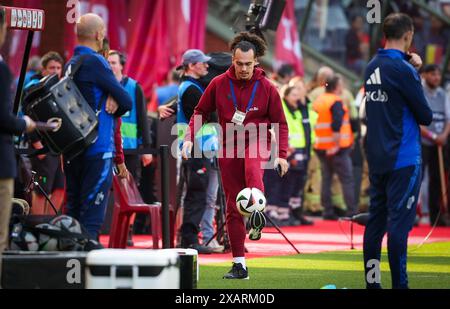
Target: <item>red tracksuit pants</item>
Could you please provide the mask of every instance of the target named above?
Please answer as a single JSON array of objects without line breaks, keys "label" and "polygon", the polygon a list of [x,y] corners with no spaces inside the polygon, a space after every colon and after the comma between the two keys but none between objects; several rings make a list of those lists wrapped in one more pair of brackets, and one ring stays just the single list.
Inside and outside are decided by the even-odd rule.
[{"label": "red tracksuit pants", "polygon": [[219,162],[221,173],[223,186],[226,199],[227,215],[226,217],[227,229],[229,236],[233,257],[245,257],[245,249],[246,229],[243,217],[239,212],[236,206],[236,198],[238,193],[246,187],[257,188],[264,192],[263,176],[264,172],[263,165],[266,160],[255,158],[256,159],[240,158],[236,159],[222,158]]}]

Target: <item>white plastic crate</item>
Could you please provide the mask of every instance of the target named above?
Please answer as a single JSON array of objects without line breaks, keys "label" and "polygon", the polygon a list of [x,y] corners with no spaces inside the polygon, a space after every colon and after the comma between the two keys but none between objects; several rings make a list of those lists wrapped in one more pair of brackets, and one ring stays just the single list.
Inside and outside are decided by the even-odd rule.
[{"label": "white plastic crate", "polygon": [[93,251],[88,254],[86,261],[86,289],[180,289],[180,278],[179,257],[177,252],[162,250],[128,250],[107,249]]},{"label": "white plastic crate", "polygon": [[200,276],[199,266],[198,259],[198,251],[193,249],[187,249],[177,248],[175,249],[165,249],[162,251],[174,252],[178,254],[180,259],[180,277],[181,289],[196,289]]}]

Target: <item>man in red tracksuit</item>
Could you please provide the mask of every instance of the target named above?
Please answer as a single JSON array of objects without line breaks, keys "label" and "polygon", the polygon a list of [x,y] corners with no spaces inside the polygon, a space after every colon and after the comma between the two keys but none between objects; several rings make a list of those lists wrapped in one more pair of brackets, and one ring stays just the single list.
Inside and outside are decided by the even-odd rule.
[{"label": "man in red tracksuit", "polygon": [[[263,56],[267,47],[264,41],[257,36],[247,33],[241,33],[230,44],[233,55],[233,65],[227,72],[214,79],[206,90],[196,108],[190,123],[190,129],[186,137],[182,152],[183,158],[187,159],[193,148],[193,142],[196,128],[208,121],[211,113],[217,111],[220,126],[223,132],[222,143],[222,155],[219,162],[227,204],[227,227],[230,239],[233,256],[233,266],[230,272],[225,275],[223,279],[249,279],[245,261],[245,247],[246,229],[242,215],[238,211],[236,205],[236,195],[246,187],[257,188],[264,192],[263,177],[263,167],[268,158],[263,151],[256,151],[257,155],[251,155],[256,146],[270,151],[271,136],[268,130],[272,124],[277,127],[278,151],[275,166],[279,167],[281,176],[286,175],[288,168],[287,158],[288,138],[288,129],[279,94],[274,85],[267,79],[263,70],[257,67],[258,63],[258,58]],[[266,125],[265,130],[258,129],[256,135],[247,134],[244,138],[235,140],[236,133],[235,129],[229,130],[232,123],[237,127],[246,127],[250,124],[259,128],[261,124]],[[267,138],[260,141],[260,134],[266,134]],[[245,148],[244,152],[238,153],[239,147]],[[201,119],[202,124],[193,123]],[[246,147],[241,147],[244,142]]]}]

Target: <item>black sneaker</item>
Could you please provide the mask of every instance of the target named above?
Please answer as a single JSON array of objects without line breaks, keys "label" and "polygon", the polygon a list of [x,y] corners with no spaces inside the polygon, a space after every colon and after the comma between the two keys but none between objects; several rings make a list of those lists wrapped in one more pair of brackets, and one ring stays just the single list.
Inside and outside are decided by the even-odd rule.
[{"label": "black sneaker", "polygon": [[335,214],[339,217],[345,217],[347,213],[347,210],[345,210],[336,206],[334,206],[333,209]]},{"label": "black sneaker", "polygon": [[326,221],[337,221],[339,220],[339,216],[335,214],[325,214],[324,216],[323,214],[323,219]]},{"label": "black sneaker", "polygon": [[301,225],[306,226],[310,226],[314,225],[314,221],[310,220],[303,216],[300,216],[299,220],[301,224]]},{"label": "black sneaker", "polygon": [[248,269],[244,269],[243,265],[240,263],[233,263],[232,269],[222,278],[225,279],[234,279],[249,280],[248,271]]},{"label": "black sneaker", "polygon": [[95,250],[101,250],[105,248],[100,244],[100,243],[95,240],[88,240],[88,241],[85,245],[83,251],[85,252],[89,252]]}]

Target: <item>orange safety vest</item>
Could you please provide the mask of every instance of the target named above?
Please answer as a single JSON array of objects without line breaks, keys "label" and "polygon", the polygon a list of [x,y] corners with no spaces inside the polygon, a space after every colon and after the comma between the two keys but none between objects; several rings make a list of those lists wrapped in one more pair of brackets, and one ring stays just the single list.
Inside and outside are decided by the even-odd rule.
[{"label": "orange safety vest", "polygon": [[[335,103],[337,101],[343,101],[340,97],[331,93],[325,93],[320,96],[317,99],[313,104],[313,109],[318,113],[318,119],[315,127],[316,139],[314,149],[319,150],[329,150],[336,146],[333,138],[332,123],[332,115],[331,108]],[[353,145],[354,139],[353,133],[351,128],[349,111],[347,105],[343,104],[342,105],[345,112],[342,125],[340,132],[340,142],[339,144],[340,148],[347,148]]]}]

